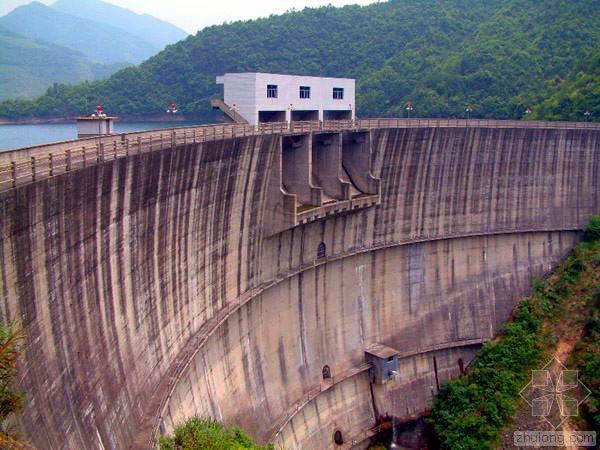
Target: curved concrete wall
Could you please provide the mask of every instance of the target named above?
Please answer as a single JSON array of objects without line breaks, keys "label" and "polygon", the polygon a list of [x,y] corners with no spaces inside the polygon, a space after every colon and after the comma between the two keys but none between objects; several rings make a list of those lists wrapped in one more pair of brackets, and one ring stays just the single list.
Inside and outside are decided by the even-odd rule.
[{"label": "curved concrete wall", "polygon": [[[435,355],[440,381],[459,371],[458,358],[469,361],[473,344],[490,337],[497,323],[506,318],[513,303],[506,300],[527,289],[531,274],[542,274],[565,253],[575,241],[577,234],[555,232],[452,239],[399,246],[343,258],[300,273],[263,292],[235,313],[211,336],[177,385],[164,419],[165,430],[193,413],[215,417],[250,430],[262,443],[272,438],[283,424],[283,448],[324,448],[331,443],[335,425],[350,436],[366,429],[363,424],[373,425],[376,416],[363,412],[372,408],[368,377],[340,381],[353,393],[347,403],[325,402],[335,413],[319,408],[324,418],[316,423],[310,420],[286,424],[281,420],[294,413],[296,402],[322,385],[322,367],[329,364],[334,380],[364,362],[364,350],[371,343],[384,342],[404,354],[399,380],[393,385],[386,385],[384,395],[376,395],[377,411],[408,417],[422,411],[435,383],[433,360]],[[325,396],[337,398],[337,386]],[[427,351],[427,357],[418,359],[417,355]],[[445,358],[451,350],[456,358]]]},{"label": "curved concrete wall", "polygon": [[[248,137],[184,146],[118,159],[0,193],[0,287],[2,317],[21,321],[29,335],[20,382],[29,401],[21,420],[24,431],[39,448],[119,448],[147,446],[154,426],[168,432],[174,422],[192,414],[209,414],[243,426],[260,441],[273,439],[287,447],[327,448],[337,427],[350,443],[374,423],[375,410],[406,417],[421,411],[435,386],[434,359],[440,381],[458,372],[457,358],[469,359],[482,339],[489,338],[527,288],[530,275],[545,273],[577,241],[577,231],[598,208],[600,134],[595,130],[425,128],[371,130],[373,176],[381,178],[381,205],[329,217],[267,237],[264,233],[274,165],[280,164],[281,136]],[[383,342],[402,352],[400,377],[371,398],[362,363],[364,347],[373,342]],[[320,373],[324,363],[332,367],[333,381],[324,383]],[[318,243],[327,245],[327,258],[315,260]]]}]

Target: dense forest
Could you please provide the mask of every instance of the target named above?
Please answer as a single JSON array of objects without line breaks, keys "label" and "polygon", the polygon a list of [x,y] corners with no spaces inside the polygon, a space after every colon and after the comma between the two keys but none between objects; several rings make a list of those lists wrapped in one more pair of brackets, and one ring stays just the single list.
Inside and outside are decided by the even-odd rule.
[{"label": "dense forest", "polygon": [[529,107],[533,113],[526,117],[577,120],[597,120],[600,114],[600,8],[596,0],[393,0],[362,7],[358,6],[311,8],[257,20],[238,22],[209,27],[167,48],[138,66],[121,70],[107,80],[73,85],[55,85],[36,100],[8,100],[0,103],[0,117],[9,118],[71,116],[91,111],[94,104],[102,103],[107,111],[121,115],[161,114],[169,103],[176,102],[185,116],[210,116],[209,100],[220,95],[221,86],[215,84],[215,76],[227,72],[253,71],[350,77],[357,78],[357,111],[360,116],[406,116],[405,103],[411,101],[414,107],[413,115],[424,117],[464,117],[466,105],[473,107],[472,117],[522,118]]}]

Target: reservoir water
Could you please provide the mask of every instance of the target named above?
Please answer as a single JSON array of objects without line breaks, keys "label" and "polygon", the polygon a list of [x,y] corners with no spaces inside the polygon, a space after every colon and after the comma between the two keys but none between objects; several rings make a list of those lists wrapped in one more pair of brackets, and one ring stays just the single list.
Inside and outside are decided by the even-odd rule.
[{"label": "reservoir water", "polygon": [[[40,124],[20,124],[16,125],[10,124],[0,125],[0,151],[16,148],[61,141],[73,139],[77,138],[76,126],[74,122],[72,123]],[[115,132],[118,133],[139,131],[156,129],[205,124],[211,122],[198,120],[199,121],[171,122],[115,122]]]}]

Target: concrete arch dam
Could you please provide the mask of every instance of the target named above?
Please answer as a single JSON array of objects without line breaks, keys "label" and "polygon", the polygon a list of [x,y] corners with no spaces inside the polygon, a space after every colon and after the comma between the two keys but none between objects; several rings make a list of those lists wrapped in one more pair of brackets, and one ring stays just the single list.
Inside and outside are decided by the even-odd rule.
[{"label": "concrete arch dam", "polygon": [[[261,443],[271,441],[286,449],[336,448],[334,433],[340,431],[345,449],[371,435],[378,414],[389,414],[403,420],[420,415],[442,381],[459,374],[481,344],[491,337],[529,287],[531,276],[543,276],[573,247],[589,217],[599,212],[600,129],[489,122],[454,126],[378,121],[341,126],[262,130],[221,127],[219,134],[212,128],[166,131],[161,137],[128,135],[21,150],[0,156],[0,163],[9,168],[0,195],[0,290],[2,319],[19,321],[28,335],[18,385],[27,392],[26,408],[17,420],[30,441],[40,449],[148,448],[157,436],[191,415],[210,416],[242,427]],[[399,355],[396,375],[385,384],[373,383],[364,350],[379,343]],[[87,158],[84,146],[93,145],[95,157]]]}]

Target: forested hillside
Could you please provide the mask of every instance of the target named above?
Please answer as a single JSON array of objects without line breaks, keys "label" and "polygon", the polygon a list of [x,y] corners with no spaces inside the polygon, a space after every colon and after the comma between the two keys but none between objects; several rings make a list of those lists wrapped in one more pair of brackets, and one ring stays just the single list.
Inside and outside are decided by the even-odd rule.
[{"label": "forested hillside", "polygon": [[28,98],[41,95],[55,82],[68,82],[73,83],[89,80],[106,78],[126,64],[99,64],[91,62],[86,56],[77,51],[49,43],[20,36],[0,27],[0,100],[11,98]]},{"label": "forested hillside", "polygon": [[7,101],[0,103],[0,116],[11,118],[34,116],[70,116],[88,111],[91,104],[102,103],[108,111],[122,115],[160,113],[168,103],[176,102],[185,116],[211,114],[209,99],[221,95],[214,77],[225,72],[256,71],[349,77],[357,78],[357,111],[360,116],[403,116],[406,101],[413,101],[415,116],[464,116],[467,103],[473,106],[472,117],[521,118],[528,106],[534,111],[529,117],[582,120],[587,109],[597,121],[600,111],[600,49],[600,9],[597,0],[394,0],[367,6],[327,7],[292,12],[263,19],[209,27],[169,47],[140,65],[121,70],[107,80],[73,86],[63,85],[50,89],[47,94],[34,101]]},{"label": "forested hillside", "polygon": [[0,100],[11,98],[30,98],[39,96],[56,83],[75,83],[104,79],[121,68],[141,62],[161,50],[167,45],[185,37],[186,33],[175,26],[146,14],[141,15],[99,0],[59,0],[49,6],[36,2],[18,7],[0,19]]}]

